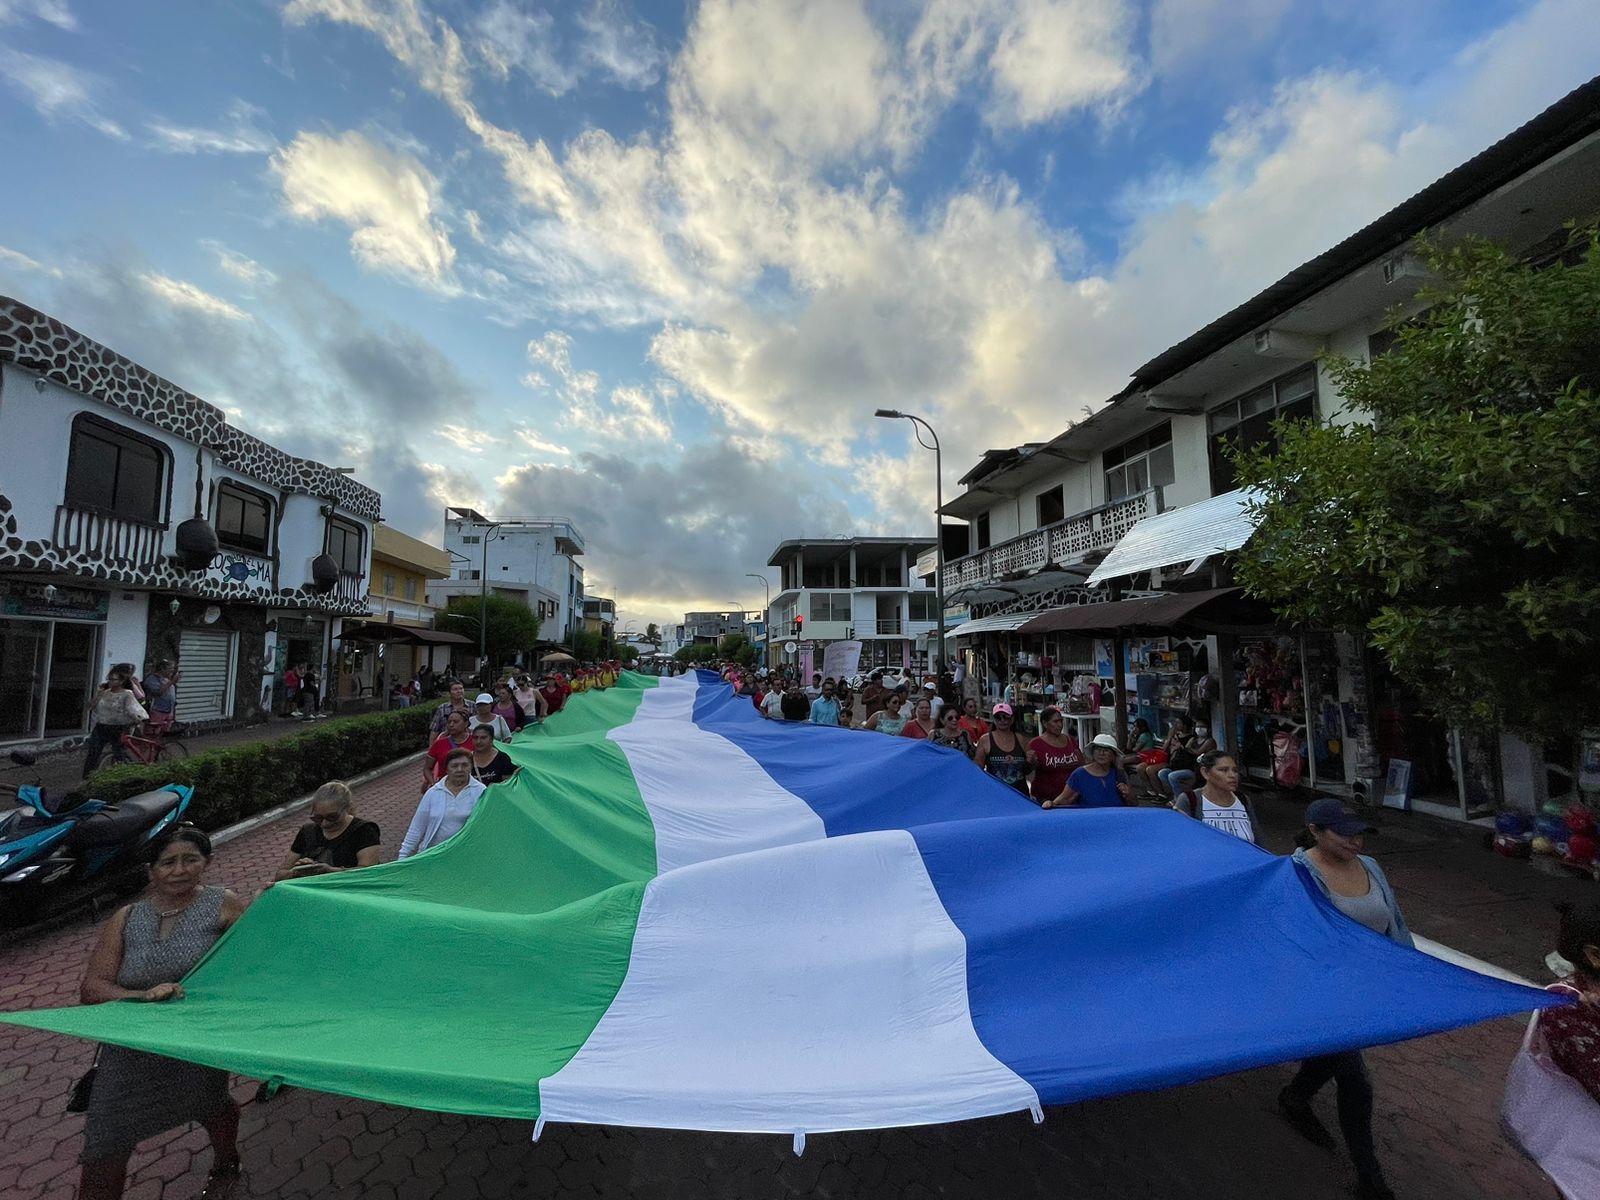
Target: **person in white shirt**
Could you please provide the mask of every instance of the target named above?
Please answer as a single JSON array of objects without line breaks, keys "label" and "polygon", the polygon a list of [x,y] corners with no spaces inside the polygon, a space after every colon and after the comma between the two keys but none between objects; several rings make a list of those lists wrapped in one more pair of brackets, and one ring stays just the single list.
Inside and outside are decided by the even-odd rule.
[{"label": "person in white shirt", "polygon": [[104,749],[109,746],[113,753],[113,763],[125,761],[128,757],[120,738],[135,726],[147,720],[149,716],[133,694],[131,674],[114,669],[97,690],[90,709],[92,724],[86,743],[82,774],[85,779],[96,769]]},{"label": "person in white shirt", "polygon": [[1198,791],[1185,788],[1178,791],[1173,802],[1173,807],[1213,828],[1254,844],[1259,844],[1253,809],[1237,792],[1240,776],[1237,760],[1225,751],[1213,750],[1199,756],[1198,768],[1204,784]]},{"label": "person in white shirt", "polygon": [[473,729],[482,724],[493,726],[495,741],[508,742],[512,739],[512,732],[505,718],[494,711],[495,698],[492,694],[485,692],[478,694],[475,699],[475,714],[468,723]]},{"label": "person in white shirt", "polygon": [[930,703],[932,711],[932,718],[937,726],[945,701],[938,695],[936,684],[931,681],[927,681],[922,686],[921,698],[927,699]]},{"label": "person in white shirt", "polygon": [[776,720],[782,719],[781,706],[784,690],[781,680],[774,676],[769,678],[766,684],[766,690],[761,703],[761,708],[766,718]]},{"label": "person in white shirt", "polygon": [[472,776],[472,752],[465,748],[455,748],[445,758],[446,775],[424,794],[404,837],[397,858],[404,859],[420,853],[447,840],[463,828],[486,789],[486,784]]}]

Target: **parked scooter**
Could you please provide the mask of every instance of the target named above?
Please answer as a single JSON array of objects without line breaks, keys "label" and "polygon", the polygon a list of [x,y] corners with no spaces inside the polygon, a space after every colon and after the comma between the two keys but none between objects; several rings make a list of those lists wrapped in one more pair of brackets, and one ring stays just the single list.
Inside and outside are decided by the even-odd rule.
[{"label": "parked scooter", "polygon": [[[192,788],[174,784],[111,804],[97,799],[71,798],[56,808],[41,785],[36,783],[17,786],[0,785],[0,795],[14,793],[17,805],[0,816],[0,921],[12,926],[29,923],[50,911],[94,896],[106,889],[130,895],[145,884],[144,857],[151,842],[183,819],[192,798]],[[9,757],[20,766],[33,766],[34,756],[14,750]]]}]

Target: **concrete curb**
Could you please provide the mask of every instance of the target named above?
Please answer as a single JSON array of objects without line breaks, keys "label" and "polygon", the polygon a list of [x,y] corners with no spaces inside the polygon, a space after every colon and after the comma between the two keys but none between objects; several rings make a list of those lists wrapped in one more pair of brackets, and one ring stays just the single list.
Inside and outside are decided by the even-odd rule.
[{"label": "concrete curb", "polygon": [[[219,846],[262,827],[277,821],[308,805],[311,800],[311,793],[253,816],[210,835],[212,846]],[[362,785],[409,764],[414,764],[426,756],[427,751],[420,751],[415,754],[398,759],[345,781],[352,788]]]}]

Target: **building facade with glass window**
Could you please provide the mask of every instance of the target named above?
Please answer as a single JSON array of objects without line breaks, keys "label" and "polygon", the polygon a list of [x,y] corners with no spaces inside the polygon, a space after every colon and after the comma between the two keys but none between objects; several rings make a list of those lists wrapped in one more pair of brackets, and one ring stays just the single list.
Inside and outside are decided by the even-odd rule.
[{"label": "building facade with glass window", "polygon": [[[936,592],[930,581],[918,573],[918,558],[934,548],[934,538],[889,537],[787,539],[774,550],[766,565],[779,569],[778,589],[770,600],[769,653],[775,662],[793,663],[805,679],[820,668],[827,644],[850,639],[861,642],[861,672],[877,667],[925,671],[937,657],[936,632],[938,617]],[[792,655],[785,649],[791,641],[797,647]]]},{"label": "building facade with glass window", "polygon": [[[1074,652],[1042,629],[1098,632],[1091,614],[1067,611],[1121,598],[1156,599],[1217,592],[1231,584],[1230,559],[1254,527],[1227,451],[1273,444],[1282,422],[1311,420],[1341,424],[1363,419],[1347,406],[1325,364],[1325,354],[1367,363],[1393,344],[1395,327],[1422,312],[1428,272],[1414,244],[1424,230],[1447,242],[1467,235],[1493,239],[1534,264],[1564,253],[1568,224],[1600,217],[1600,82],[1599,77],[1378,219],[1134,370],[1131,383],[1093,414],[1048,441],[984,450],[943,512],[972,530],[967,554],[945,557],[945,592],[950,604],[969,606],[973,620],[952,634],[970,671],[997,694],[1029,674],[1061,691],[1073,685]],[[1278,778],[1285,768],[1279,738],[1291,737],[1300,749],[1289,774],[1323,788],[1373,796],[1397,761],[1409,772],[1411,805],[1442,816],[1478,820],[1497,803],[1533,806],[1545,796],[1546,778],[1536,752],[1518,738],[1469,736],[1432,718],[1359,638],[1347,632],[1270,628],[1205,632],[1196,618],[1184,625],[1129,632],[1124,663],[1113,664],[1109,641],[1092,643],[1097,695],[1138,682],[1125,707],[1159,723],[1176,712],[1207,718],[1257,778]]]},{"label": "building facade with glass window", "polygon": [[[345,473],[286,453],[230,425],[222,411],[42,313],[0,296],[0,743],[49,744],[83,736],[93,691],[113,664],[131,663],[141,678],[161,659],[180,663],[177,719],[199,727],[246,722],[264,717],[287,658],[315,663],[331,681],[339,620],[365,612],[367,566],[380,497]],[[196,519],[215,535],[215,553],[187,541]]]}]

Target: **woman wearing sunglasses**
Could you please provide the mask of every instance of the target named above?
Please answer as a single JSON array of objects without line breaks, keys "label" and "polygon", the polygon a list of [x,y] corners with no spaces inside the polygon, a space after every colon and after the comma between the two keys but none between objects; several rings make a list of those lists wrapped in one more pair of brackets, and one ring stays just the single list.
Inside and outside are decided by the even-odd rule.
[{"label": "woman wearing sunglasses", "polygon": [[974,760],[981,769],[1024,795],[1028,795],[1027,780],[1031,768],[1025,743],[1013,726],[1014,714],[1010,705],[1002,702],[994,705],[991,715],[995,727],[979,740],[974,753]]},{"label": "woman wearing sunglasses", "polygon": [[288,856],[274,878],[278,881],[377,865],[381,854],[380,828],[375,822],[355,816],[352,790],[343,781],[329,781],[313,793],[309,822],[298,831]]}]

